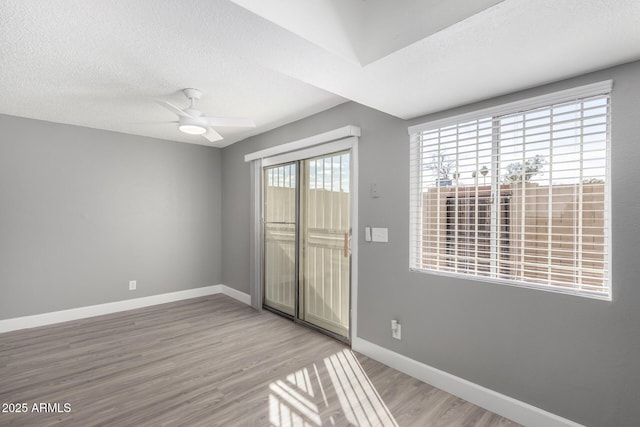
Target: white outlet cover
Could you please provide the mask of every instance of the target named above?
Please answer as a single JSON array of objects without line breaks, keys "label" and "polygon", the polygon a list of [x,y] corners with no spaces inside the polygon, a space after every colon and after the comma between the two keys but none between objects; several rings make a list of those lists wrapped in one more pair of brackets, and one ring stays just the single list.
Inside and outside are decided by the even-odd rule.
[{"label": "white outlet cover", "polygon": [[129,281],[129,290],[136,290],[137,284],[137,283],[134,279],[133,281]]},{"label": "white outlet cover", "polygon": [[392,338],[399,340],[401,340],[401,324],[397,323],[396,328],[393,332],[392,330]]}]

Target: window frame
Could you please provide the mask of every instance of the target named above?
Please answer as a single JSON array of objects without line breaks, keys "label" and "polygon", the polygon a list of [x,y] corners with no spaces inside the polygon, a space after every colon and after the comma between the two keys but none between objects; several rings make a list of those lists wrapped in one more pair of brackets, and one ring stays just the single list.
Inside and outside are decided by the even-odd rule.
[{"label": "window frame", "polygon": [[[595,83],[508,103],[415,125],[408,128],[410,143],[410,216],[409,239],[410,243],[409,270],[415,272],[535,289],[557,293],[574,295],[608,301],[612,301],[611,260],[612,237],[611,210],[611,104],[612,80]],[[422,155],[423,144],[420,139],[423,132],[459,125],[476,120],[489,119],[494,122],[502,117],[527,112],[539,108],[551,107],[556,104],[566,103],[596,96],[606,96],[608,100],[607,111],[604,159],[605,163],[604,201],[605,211],[603,229],[604,234],[603,261],[603,291],[575,288],[548,283],[544,284],[520,280],[478,275],[457,271],[445,271],[435,268],[425,268],[420,257],[423,252],[417,248],[429,240],[423,236],[423,185],[421,171],[424,166]],[[491,245],[498,245],[502,239],[502,231],[494,229],[490,235]],[[500,187],[500,176],[495,176],[490,183],[491,192]],[[499,150],[501,140],[494,139],[491,143],[492,151]],[[448,215],[438,214],[441,220],[448,221]],[[495,197],[503,198],[501,189]]]}]

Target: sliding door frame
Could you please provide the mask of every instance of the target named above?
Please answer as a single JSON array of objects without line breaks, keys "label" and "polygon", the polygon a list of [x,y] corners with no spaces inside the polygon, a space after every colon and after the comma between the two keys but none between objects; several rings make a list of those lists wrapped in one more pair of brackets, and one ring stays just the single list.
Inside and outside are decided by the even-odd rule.
[{"label": "sliding door frame", "polygon": [[[358,225],[357,221],[358,215],[358,144],[359,128],[349,127],[354,129],[358,132],[354,136],[346,135],[347,137],[295,150],[286,150],[279,154],[276,147],[263,151],[269,151],[270,157],[260,157],[258,153],[254,153],[254,158],[244,159],[258,162],[262,173],[254,173],[254,179],[259,180],[254,186],[254,201],[260,200],[259,218],[254,218],[253,242],[255,242],[254,252],[259,248],[264,248],[264,231],[262,226],[264,219],[263,205],[264,199],[264,191],[263,172],[266,167],[278,165],[343,151],[350,151],[350,194],[349,198],[350,208],[350,279],[349,300],[350,304],[349,313],[349,337],[344,337],[305,321],[298,318],[299,291],[297,285],[295,292],[296,299],[293,319],[296,323],[300,323],[320,331],[339,340],[350,344],[353,337],[357,337],[357,283]],[[259,269],[260,282],[264,285],[264,256],[260,257],[260,263],[257,267],[255,264],[258,260],[256,256],[252,256],[252,270]],[[299,217],[296,219],[296,255],[299,251]],[[296,193],[296,215],[300,216],[299,201],[299,191]],[[296,167],[296,185],[300,183],[300,168]],[[296,262],[296,281],[299,281],[299,269],[298,262]],[[258,214],[258,206],[254,206],[253,213]],[[285,144],[286,148],[291,148],[293,143]],[[257,301],[253,301],[252,305],[256,306]],[[259,249],[262,255],[263,249]],[[260,294],[260,299],[264,298]]]}]

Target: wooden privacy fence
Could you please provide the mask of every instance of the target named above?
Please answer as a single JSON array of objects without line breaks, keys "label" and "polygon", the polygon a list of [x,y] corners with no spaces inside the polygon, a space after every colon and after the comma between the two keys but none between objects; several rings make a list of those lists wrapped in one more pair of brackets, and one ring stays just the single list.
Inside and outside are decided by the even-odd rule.
[{"label": "wooden privacy fence", "polygon": [[[422,246],[418,252],[422,268],[474,274],[527,282],[602,291],[606,285],[606,260],[604,183],[543,186],[529,182],[500,186],[499,207],[492,210],[494,202],[489,186],[474,187],[440,187],[430,188],[423,192],[422,229]],[[495,218],[492,224],[492,211]]]},{"label": "wooden privacy fence", "polygon": [[[303,194],[300,226],[302,254],[301,263],[301,291],[302,295],[301,318],[338,333],[344,333],[348,327],[349,313],[349,257],[345,255],[345,233],[349,233],[349,193],[319,189],[308,189]],[[292,312],[295,298],[295,189],[283,187],[267,187],[266,191],[273,192],[264,198],[275,202],[265,205],[265,297],[268,304],[285,312]]]}]

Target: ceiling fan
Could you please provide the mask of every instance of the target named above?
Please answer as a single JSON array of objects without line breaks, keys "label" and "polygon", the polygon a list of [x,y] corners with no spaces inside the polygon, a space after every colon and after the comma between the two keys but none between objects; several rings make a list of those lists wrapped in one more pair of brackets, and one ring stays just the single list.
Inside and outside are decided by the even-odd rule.
[{"label": "ceiling fan", "polygon": [[195,106],[196,101],[200,99],[203,94],[199,89],[187,88],[182,91],[190,101],[189,108],[181,109],[166,101],[158,101],[158,103],[179,116],[178,122],[178,128],[181,132],[192,135],[200,135],[210,142],[222,140],[224,138],[212,127],[255,127],[253,120],[245,118],[217,117],[209,117],[203,116],[201,111],[197,110]]}]

